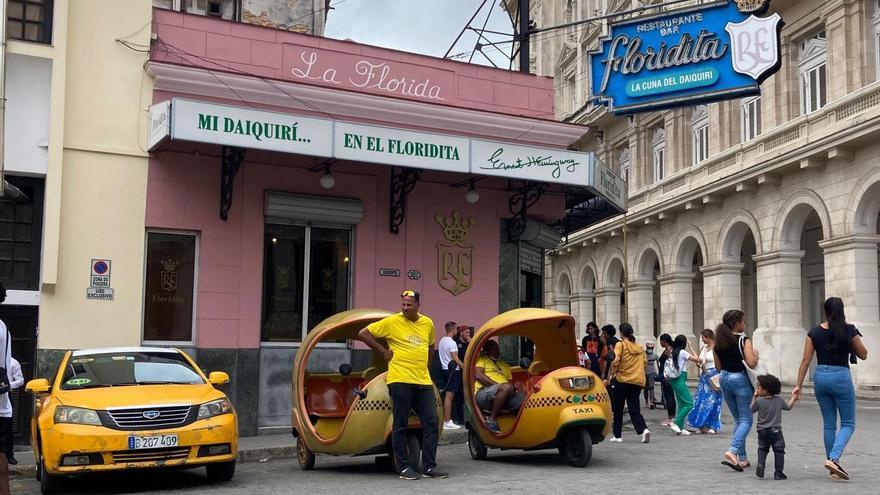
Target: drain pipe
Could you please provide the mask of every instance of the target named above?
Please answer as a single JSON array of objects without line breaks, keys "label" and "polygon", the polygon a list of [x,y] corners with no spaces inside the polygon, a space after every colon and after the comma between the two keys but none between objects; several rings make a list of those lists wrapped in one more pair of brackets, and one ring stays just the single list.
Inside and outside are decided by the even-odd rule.
[{"label": "drain pipe", "polygon": [[7,10],[7,0],[0,0],[0,186],[0,197],[4,197],[6,193],[6,182],[4,177],[5,163],[5,114],[6,102],[5,93],[6,71],[7,32],[6,28]]}]

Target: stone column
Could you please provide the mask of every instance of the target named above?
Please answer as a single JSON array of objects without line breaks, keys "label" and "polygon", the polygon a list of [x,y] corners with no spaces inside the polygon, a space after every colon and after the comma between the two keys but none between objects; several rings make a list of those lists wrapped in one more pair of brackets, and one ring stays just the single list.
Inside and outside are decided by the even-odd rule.
[{"label": "stone column", "polygon": [[684,272],[664,275],[660,277],[661,315],[661,331],[674,336],[680,334],[693,337],[693,281],[696,274]]},{"label": "stone column", "polygon": [[638,340],[642,341],[648,337],[653,337],[653,290],[655,285],[654,281],[637,281],[629,284],[627,298],[629,309],[630,322],[633,326]]},{"label": "stone column", "polygon": [[621,317],[620,296],[622,292],[622,288],[604,288],[599,290],[595,291],[596,311],[596,323],[600,328],[604,325],[610,323],[617,327],[621,321]]},{"label": "stone column", "polygon": [[712,265],[704,266],[700,268],[703,274],[704,300],[704,321],[707,328],[714,329],[719,324],[724,313],[729,309],[742,309],[741,291],[743,263],[719,263]]},{"label": "stone column", "polygon": [[595,293],[591,290],[583,290],[575,298],[573,304],[577,304],[579,318],[577,321],[579,338],[583,336],[587,324],[593,319],[594,309],[594,303]]},{"label": "stone column", "polygon": [[753,342],[769,372],[777,376],[785,383],[791,383],[795,381],[802,353],[806,330],[802,325],[801,262],[805,251],[792,250],[766,253],[753,257],[757,264],[758,326],[754,331]]},{"label": "stone column", "polygon": [[[852,235],[819,242],[824,252],[826,297],[836,296],[841,298],[844,303],[847,320],[857,326],[863,335],[862,339],[869,351],[876,352],[880,347],[880,304],[878,297],[878,246],[880,235]],[[869,359],[852,368],[856,383],[860,385],[880,385],[877,378],[880,374],[880,363],[875,359]]]}]

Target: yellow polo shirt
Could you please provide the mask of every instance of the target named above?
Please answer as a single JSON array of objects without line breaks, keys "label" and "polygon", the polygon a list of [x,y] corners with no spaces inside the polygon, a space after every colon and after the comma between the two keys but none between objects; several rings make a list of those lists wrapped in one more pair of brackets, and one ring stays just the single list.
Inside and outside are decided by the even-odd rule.
[{"label": "yellow polo shirt", "polygon": [[[474,367],[483,368],[485,376],[499,384],[507,383],[512,380],[512,373],[508,364],[502,360],[494,361],[488,356],[482,355],[477,360]],[[477,380],[475,380],[475,392],[484,386],[484,385]]]},{"label": "yellow polo shirt", "polygon": [[368,331],[377,339],[382,338],[386,339],[393,356],[389,364],[387,383],[403,383],[423,385],[433,385],[428,370],[429,347],[435,344],[435,331],[433,321],[428,317],[420,314],[418,319],[414,322],[406,318],[401,312],[373,323],[367,326]]}]

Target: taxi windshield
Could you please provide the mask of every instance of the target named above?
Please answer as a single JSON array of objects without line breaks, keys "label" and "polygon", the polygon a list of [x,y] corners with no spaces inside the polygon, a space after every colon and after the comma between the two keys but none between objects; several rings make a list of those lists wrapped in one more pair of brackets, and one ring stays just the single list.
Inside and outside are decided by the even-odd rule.
[{"label": "taxi windshield", "polygon": [[203,384],[204,380],[181,354],[174,352],[121,352],[117,353],[72,355],[65,368],[61,386],[62,390],[72,390],[88,388],[159,384]]}]

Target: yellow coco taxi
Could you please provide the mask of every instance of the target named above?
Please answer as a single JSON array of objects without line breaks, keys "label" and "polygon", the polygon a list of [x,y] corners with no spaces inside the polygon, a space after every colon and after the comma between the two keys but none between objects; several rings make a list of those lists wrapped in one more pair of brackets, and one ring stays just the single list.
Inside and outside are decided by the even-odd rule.
[{"label": "yellow coco taxi", "polygon": [[[313,470],[317,454],[362,456],[367,455],[381,456],[376,460],[387,461],[395,472],[399,472],[390,445],[392,422],[391,402],[386,381],[388,364],[381,356],[367,349],[356,351],[364,353],[364,359],[358,359],[362,364],[348,362],[348,352],[344,361],[309,360],[318,345],[334,343],[344,345],[356,339],[359,330],[392,314],[379,309],[355,309],[339,313],[324,320],[310,331],[295,357],[292,375],[292,399],[291,418],[299,464],[303,470]],[[412,465],[418,465],[421,448],[421,424],[415,415],[410,415],[408,430],[408,454]],[[438,417],[442,417],[439,397],[435,391],[438,407]]]},{"label": "yellow coco taxi", "polygon": [[[477,331],[468,347],[463,362],[465,417],[470,455],[477,460],[486,459],[488,448],[533,450],[557,448],[564,459],[572,466],[585,467],[592,457],[592,445],[600,443],[606,437],[611,425],[611,410],[608,392],[597,375],[579,366],[575,340],[574,319],[569,315],[545,309],[523,308],[506,312],[491,319]],[[489,430],[486,419],[490,411],[478,409],[475,387],[477,363],[488,341],[500,336],[515,336],[529,338],[534,344],[534,361],[525,360],[518,366],[511,368],[512,382],[522,399],[521,405],[517,411],[502,409],[497,418],[498,433]]]},{"label": "yellow coco taxi", "polygon": [[66,352],[52,385],[45,379],[30,380],[25,389],[36,396],[35,414],[32,423],[32,444],[37,462],[37,476],[43,493],[54,492],[63,476],[106,471],[144,468],[205,466],[210,479],[226,481],[234,476],[238,438],[237,418],[229,399],[213,387],[230,381],[226,373],[214,372],[207,378],[189,356],[177,349],[140,347],[91,349]]}]

